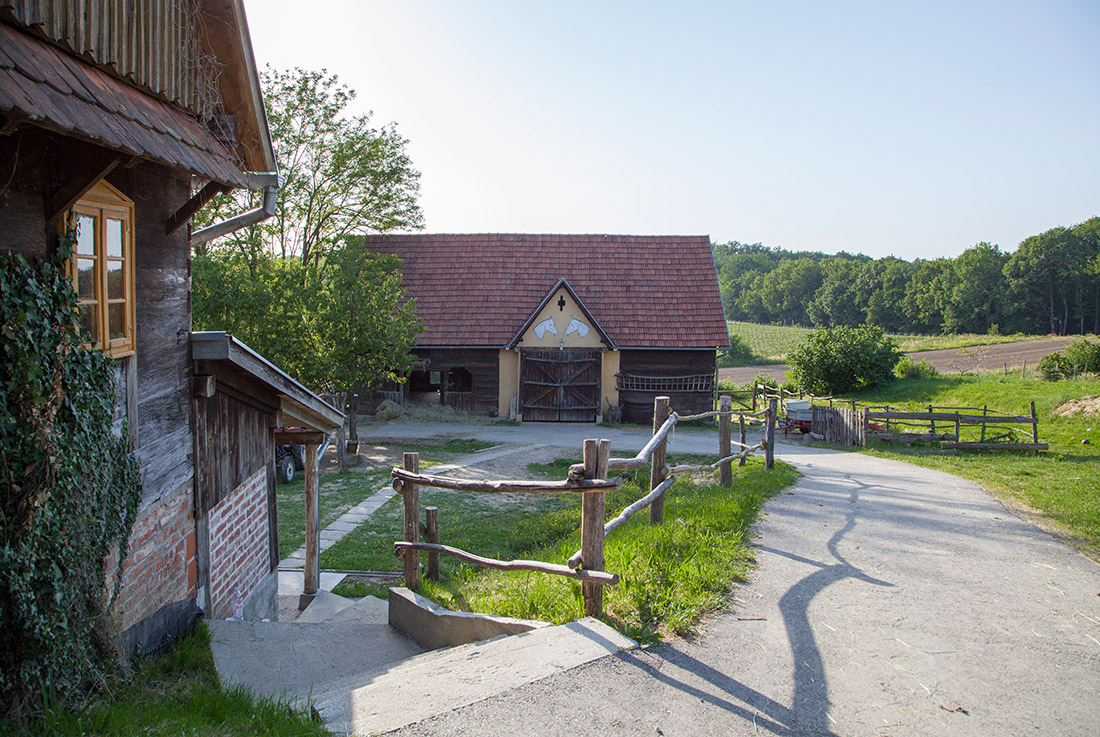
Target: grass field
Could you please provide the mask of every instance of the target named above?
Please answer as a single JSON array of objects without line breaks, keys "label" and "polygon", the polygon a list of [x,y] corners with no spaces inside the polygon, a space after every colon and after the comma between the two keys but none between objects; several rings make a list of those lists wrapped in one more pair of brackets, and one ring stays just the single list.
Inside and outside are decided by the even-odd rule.
[{"label": "grass field", "polygon": [[1039,456],[1024,452],[981,453],[962,452],[957,456],[919,456],[896,453],[883,444],[869,452],[952,473],[975,481],[1010,504],[1034,510],[1033,518],[1100,562],[1100,443],[1100,417],[1061,417],[1052,412],[1071,399],[1100,395],[1100,380],[1051,382],[990,374],[981,376],[980,385],[973,377],[943,376],[931,379],[898,380],[888,390],[862,393],[851,397],[867,404],[888,404],[897,409],[917,409],[929,405],[959,407],[987,407],[1012,413],[1029,414],[1029,402],[1035,401],[1039,422],[1039,440],[1049,444],[1050,451]]},{"label": "grass field", "polygon": [[[752,353],[753,359],[749,365],[779,363],[785,362],[787,354],[799,346],[812,331],[807,328],[779,326],[730,321],[728,326],[731,337],[738,336],[747,343]],[[1012,336],[977,334],[958,334],[937,336],[891,335],[904,352],[968,347],[1025,340],[1033,336],[1016,335]]]}]

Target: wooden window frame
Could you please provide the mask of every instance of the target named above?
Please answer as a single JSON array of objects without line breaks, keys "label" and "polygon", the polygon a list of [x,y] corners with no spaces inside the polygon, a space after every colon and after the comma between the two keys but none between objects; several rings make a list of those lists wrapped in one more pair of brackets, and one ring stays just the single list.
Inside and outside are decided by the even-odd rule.
[{"label": "wooden window frame", "polygon": [[[100,181],[73,206],[73,215],[91,217],[95,223],[94,242],[94,254],[90,256],[74,253],[70,261],[70,272],[74,287],[79,293],[78,264],[81,260],[93,262],[93,297],[78,299],[80,306],[96,305],[93,346],[115,358],[133,355],[136,351],[136,301],[134,253],[134,202],[105,181]],[[116,257],[107,255],[107,220],[116,220],[122,223],[122,256]],[[122,267],[123,298],[108,298],[108,268],[109,263],[120,263]],[[123,304],[123,328],[121,337],[111,339],[109,332],[109,308],[110,304]]]}]

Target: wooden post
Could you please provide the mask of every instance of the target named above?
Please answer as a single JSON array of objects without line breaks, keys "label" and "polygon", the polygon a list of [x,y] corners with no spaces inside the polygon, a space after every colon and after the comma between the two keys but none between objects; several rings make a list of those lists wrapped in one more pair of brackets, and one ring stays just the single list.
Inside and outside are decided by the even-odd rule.
[{"label": "wooden post", "polygon": [[[731,401],[730,397],[724,396],[720,398],[719,409],[721,413],[719,419],[719,458],[727,458],[731,453]],[[726,461],[720,465],[720,482],[723,487],[729,488],[732,484],[732,461]]]},{"label": "wooden post", "polygon": [[765,460],[765,466],[766,470],[774,470],[774,453],[775,433],[777,417],[777,399],[773,396],[769,401],[769,405],[767,413]]},{"label": "wooden post", "polygon": [[955,441],[957,442],[961,441],[960,432],[961,429],[960,416],[958,411],[956,411],[955,416]]},{"label": "wooden post", "polygon": [[751,407],[753,412],[756,412],[757,408],[757,382],[754,378],[753,384],[752,397],[752,402]]},{"label": "wooden post", "polygon": [[[404,498],[404,541],[414,543],[419,542],[419,493],[417,485],[406,481],[403,485],[401,492]],[[406,550],[402,553],[404,565],[404,574],[405,586],[414,590],[419,589],[420,579],[420,570],[419,553],[414,550]],[[403,469],[414,474],[419,473],[419,454],[415,452],[405,452],[403,456]]]},{"label": "wooden post", "polygon": [[933,407],[930,403],[928,406],[928,411],[930,415],[930,431],[933,436],[936,432],[935,421],[933,416],[932,418],[933,411]]},{"label": "wooden post", "polygon": [[986,425],[987,405],[983,406],[982,424],[981,425],[980,442],[985,442],[986,430]]},{"label": "wooden post", "polygon": [[1030,401],[1030,408],[1032,420],[1032,442],[1037,444],[1039,442],[1038,437],[1038,427],[1037,416],[1035,406],[1035,401]]},{"label": "wooden post", "polygon": [[[604,555],[605,492],[584,492],[582,500],[582,527],[581,564],[583,568],[590,570],[602,570],[605,564]],[[610,453],[610,440],[585,439],[583,448],[584,474],[586,479],[607,478]],[[582,582],[585,616],[599,617],[602,613],[602,585],[589,582]]]},{"label": "wooden post", "polygon": [[319,588],[320,569],[319,564],[319,542],[320,526],[318,496],[319,489],[318,472],[318,444],[308,442],[305,446],[305,514],[306,532],[303,594],[299,598],[299,610],[306,608],[315,596]]},{"label": "wooden post", "polygon": [[[425,507],[425,541],[434,544],[439,544],[438,513],[438,508],[433,506]],[[437,582],[441,580],[440,571],[440,557],[438,551],[429,551],[426,576],[430,579]]]},{"label": "wooden post", "polygon": [[[650,490],[655,489],[666,476],[665,471],[667,451],[667,439],[663,439],[651,455],[651,476]],[[654,403],[653,431],[657,432],[668,418],[670,397],[664,396],[657,396]],[[662,492],[651,504],[649,509],[650,525],[663,524],[664,502],[664,496]]]},{"label": "wooden post", "polygon": [[[746,428],[745,419],[743,414],[739,414],[739,441],[742,447],[746,444]],[[743,467],[746,463],[746,458],[743,454],[739,459],[738,463],[739,467]]]}]

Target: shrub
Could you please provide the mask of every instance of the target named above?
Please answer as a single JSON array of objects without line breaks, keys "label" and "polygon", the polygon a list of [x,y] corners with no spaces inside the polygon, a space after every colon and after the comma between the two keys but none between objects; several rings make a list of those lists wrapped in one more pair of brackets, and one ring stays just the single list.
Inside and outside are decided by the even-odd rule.
[{"label": "shrub", "polygon": [[1047,381],[1058,381],[1066,378],[1073,373],[1070,365],[1063,354],[1056,352],[1043,356],[1038,363],[1038,369],[1042,378]]},{"label": "shrub", "polygon": [[99,351],[82,347],[89,337],[81,332],[74,294],[65,267],[72,241],[65,237],[57,255],[33,269],[21,255],[0,256],[0,332],[3,336],[4,360],[0,364],[0,665],[0,718],[21,719],[41,714],[46,697],[69,697],[96,683],[119,664],[107,617],[106,557],[113,548],[124,562],[125,547],[141,495],[139,468],[123,427],[121,436],[111,433],[115,396],[113,362]]},{"label": "shrub", "polygon": [[894,379],[894,369],[902,355],[894,340],[886,336],[882,328],[866,324],[855,328],[847,327],[821,328],[810,334],[806,341],[789,355],[790,374],[797,385],[805,391],[818,395],[845,393],[864,388],[885,386]]},{"label": "shrub", "polygon": [[907,356],[903,356],[895,368],[895,373],[898,378],[909,379],[933,378],[939,374],[936,368],[922,359],[919,363],[913,361],[911,357]]},{"label": "shrub", "polygon": [[1064,357],[1072,373],[1076,375],[1088,373],[1100,373],[1100,343],[1093,343],[1087,340],[1082,340],[1068,346],[1064,349]]},{"label": "shrub", "polygon": [[751,365],[755,359],[751,347],[747,341],[743,336],[735,334],[730,334],[730,348],[724,351],[719,362],[720,366],[726,367],[730,367]]}]

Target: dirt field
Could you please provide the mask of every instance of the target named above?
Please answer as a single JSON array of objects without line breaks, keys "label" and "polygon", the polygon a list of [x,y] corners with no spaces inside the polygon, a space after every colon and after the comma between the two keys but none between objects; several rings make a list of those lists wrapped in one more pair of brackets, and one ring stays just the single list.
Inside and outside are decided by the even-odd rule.
[{"label": "dirt field", "polygon": [[[916,361],[925,360],[943,374],[970,372],[976,369],[985,371],[1022,368],[1025,363],[1030,368],[1034,367],[1042,357],[1078,341],[1080,337],[1064,338],[1047,338],[958,349],[924,351],[908,354]],[[718,375],[723,379],[730,379],[739,385],[750,382],[761,373],[783,381],[788,367],[785,363],[773,365],[721,368]]]}]

